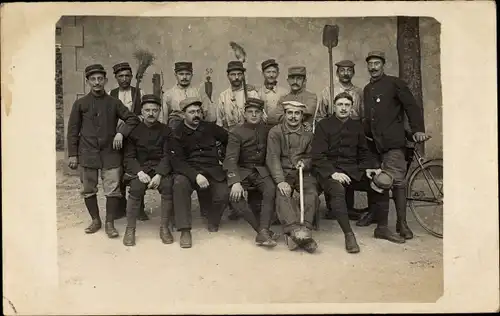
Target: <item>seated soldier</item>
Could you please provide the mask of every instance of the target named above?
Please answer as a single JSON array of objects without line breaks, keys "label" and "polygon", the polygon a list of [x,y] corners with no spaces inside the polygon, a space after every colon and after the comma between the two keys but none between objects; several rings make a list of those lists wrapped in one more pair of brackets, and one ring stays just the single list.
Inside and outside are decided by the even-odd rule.
[{"label": "seated soldier", "polygon": [[129,198],[127,202],[127,226],[123,241],[124,245],[129,246],[135,246],[135,240],[136,222],[145,193],[147,189],[157,189],[161,195],[161,213],[160,236],[163,243],[168,244],[173,243],[173,237],[168,227],[168,220],[173,208],[172,203],[172,179],[167,144],[168,129],[166,125],[159,122],[158,118],[161,106],[161,99],[155,95],[145,95],[142,99],[142,107],[141,112],[144,120],[136,127],[128,137],[125,149],[124,162],[127,173],[135,176],[130,183]]},{"label": "seated soldier", "polygon": [[202,102],[196,98],[187,98],[179,103],[184,115],[183,123],[170,133],[169,146],[171,161],[174,173],[174,183],[173,192],[175,220],[177,230],[181,231],[180,244],[181,248],[190,248],[192,244],[191,227],[192,223],[191,198],[193,190],[197,191],[198,199],[203,213],[207,215],[208,229],[212,233],[218,231],[222,214],[228,203],[229,191],[227,184],[226,175],[220,163],[216,142],[219,141],[223,146],[227,146],[228,135],[226,130],[214,123],[202,121]]},{"label": "seated soldier", "polygon": [[[270,230],[271,222],[275,204],[275,191],[276,187],[265,164],[267,140],[267,135],[269,130],[268,125],[263,123],[263,113],[264,101],[250,97],[245,104],[244,118],[245,122],[234,127],[230,130],[224,163],[224,168],[227,172],[228,185],[231,189],[230,196],[230,203],[232,208],[242,215],[245,219],[254,229],[258,233],[255,240],[258,245],[268,246],[273,247],[277,245]],[[260,224],[249,206],[243,195],[250,186],[254,186],[259,190],[262,195],[262,205],[260,219]]]},{"label": "seated soldier", "polygon": [[[276,210],[278,218],[283,226],[286,241],[290,250],[295,250],[298,246],[311,253],[317,249],[317,243],[312,237],[312,224],[319,202],[317,183],[315,177],[310,173],[311,167],[310,151],[313,135],[303,124],[303,119],[306,106],[298,101],[286,101],[282,103],[284,110],[284,121],[270,129],[268,136],[266,163],[273,179],[277,185],[276,196]],[[292,198],[292,192],[300,189],[299,174],[299,168],[303,168],[303,189],[304,211],[304,222],[301,222],[301,215],[298,201]]]}]

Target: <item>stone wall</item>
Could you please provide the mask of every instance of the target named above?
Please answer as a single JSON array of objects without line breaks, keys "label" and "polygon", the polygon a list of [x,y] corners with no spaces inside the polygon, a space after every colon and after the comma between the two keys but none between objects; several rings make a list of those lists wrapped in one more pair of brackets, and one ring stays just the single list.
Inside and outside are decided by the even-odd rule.
[{"label": "stone wall", "polygon": [[[308,72],[308,90],[318,93],[327,86],[329,78],[327,49],[322,45],[322,30],[325,24],[337,24],[340,30],[339,43],[333,51],[333,60],[350,59],[356,63],[356,74],[353,82],[362,88],[370,79],[363,59],[370,50],[385,50],[387,57],[386,73],[398,76],[398,62],[396,45],[397,27],[395,17],[345,18],[277,18],[185,17],[88,17],[62,17],[62,41],[65,117],[67,121],[73,101],[88,91],[84,84],[83,71],[86,65],[98,62],[103,64],[112,75],[112,64],[127,60],[136,68],[133,54],[136,49],[147,49],[156,55],[155,63],[148,69],[143,81],[143,87],[146,93],[152,93],[152,74],[164,72],[165,90],[176,84],[173,74],[173,62],[184,60],[192,61],[194,65],[194,84],[201,84],[204,79],[205,68],[213,68],[212,80],[214,84],[213,99],[217,99],[218,94],[229,86],[225,72],[228,61],[234,60],[234,55],[229,46],[229,41],[235,41],[244,47],[248,55],[247,70],[248,84],[261,84],[260,62],[269,58],[275,58],[281,65],[280,85],[286,86],[286,68],[293,65],[306,65]],[[439,42],[440,25],[432,18],[421,18],[422,65],[424,109],[427,127],[430,132],[439,136],[433,139],[432,148],[426,148],[428,154],[436,157],[442,154],[441,117],[441,98]],[[111,75],[108,88],[117,87]]]}]

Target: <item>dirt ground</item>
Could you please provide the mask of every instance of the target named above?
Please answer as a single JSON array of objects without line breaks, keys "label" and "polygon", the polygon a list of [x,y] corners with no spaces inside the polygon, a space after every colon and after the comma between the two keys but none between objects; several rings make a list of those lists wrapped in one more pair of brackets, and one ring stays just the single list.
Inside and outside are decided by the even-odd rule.
[{"label": "dirt ground", "polygon": [[[400,245],[372,238],[374,226],[360,228],[352,224],[362,251],[358,254],[349,254],[345,252],[342,232],[335,221],[322,220],[320,230],[314,233],[319,245],[317,253],[311,254],[301,251],[289,252],[282,237],[277,247],[269,250],[255,246],[253,230],[243,220],[229,221],[225,213],[219,233],[209,233],[200,218],[197,203],[193,203],[194,226],[193,231],[193,249],[181,249],[178,244],[179,232],[174,233],[175,243],[170,245],[161,244],[158,234],[160,198],[157,192],[147,191],[146,208],[151,220],[137,223],[137,246],[125,247],[121,242],[126,223],[124,218],[115,222],[121,236],[113,240],[108,239],[103,230],[93,235],[86,235],[83,230],[89,224],[89,217],[79,193],[80,186],[78,178],[66,176],[58,167],[57,180],[59,273],[60,288],[67,300],[68,312],[102,313],[109,310],[110,303],[121,310],[131,311],[142,305],[161,308],[183,304],[252,304],[289,303],[434,302],[443,294],[443,271],[442,240],[427,234],[409,214],[409,224],[413,229],[416,238]],[[361,193],[356,198],[357,207],[367,202]],[[104,217],[104,197],[99,193],[99,206]],[[394,209],[391,202],[391,224],[394,229]],[[273,230],[280,231],[279,226],[273,226]]]}]

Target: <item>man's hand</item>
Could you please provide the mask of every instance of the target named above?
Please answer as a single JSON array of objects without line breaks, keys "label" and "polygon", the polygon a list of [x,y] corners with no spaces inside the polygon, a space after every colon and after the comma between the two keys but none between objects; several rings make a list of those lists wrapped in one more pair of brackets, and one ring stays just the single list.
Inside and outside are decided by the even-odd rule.
[{"label": "man's hand", "polygon": [[196,177],[196,181],[199,187],[203,189],[207,188],[209,185],[209,183],[207,179],[203,175],[199,174]]},{"label": "man's hand", "polygon": [[370,179],[371,179],[376,175],[380,174],[382,170],[380,169],[367,169],[365,170],[366,176]]},{"label": "man's hand", "polygon": [[304,122],[303,124],[305,131],[312,131],[312,124],[308,122]]},{"label": "man's hand", "polygon": [[268,117],[267,113],[264,111],[263,110],[262,121],[265,123],[267,123]]},{"label": "man's hand", "polygon": [[68,164],[69,168],[74,169],[76,169],[78,165],[78,157],[76,156],[72,156],[74,157],[69,157]]},{"label": "man's hand", "polygon": [[161,175],[157,174],[151,179],[151,181],[149,183],[148,188],[153,189],[157,189],[160,184],[162,177]]},{"label": "man's hand", "polygon": [[142,114],[141,114],[139,115],[138,116],[139,119],[142,123],[144,120],[144,118]]},{"label": "man's hand", "polygon": [[281,182],[277,185],[277,186],[280,191],[282,195],[286,196],[290,196],[292,191],[292,189],[289,184],[285,181]]},{"label": "man's hand", "polygon": [[335,172],[337,173],[332,174],[331,178],[334,180],[338,181],[343,184],[350,184],[351,182],[351,181],[350,177],[343,173]]},{"label": "man's hand", "polygon": [[144,172],[142,171],[141,171],[137,173],[138,177],[141,182],[145,184],[149,184],[149,183],[151,180],[150,176]]},{"label": "man's hand", "polygon": [[113,149],[118,150],[120,150],[122,148],[123,144],[123,135],[121,133],[117,133],[114,138],[113,143]]},{"label": "man's hand", "polygon": [[296,169],[304,168],[305,166],[304,162],[302,161],[304,160],[299,160],[299,161],[296,165]]},{"label": "man's hand", "polygon": [[244,190],[240,182],[233,184],[231,188],[230,197],[231,201],[236,202],[240,200],[243,196],[244,192]]},{"label": "man's hand", "polygon": [[430,136],[425,134],[426,133],[419,132],[417,132],[413,134],[413,140],[418,143],[421,142],[423,142],[431,138]]}]

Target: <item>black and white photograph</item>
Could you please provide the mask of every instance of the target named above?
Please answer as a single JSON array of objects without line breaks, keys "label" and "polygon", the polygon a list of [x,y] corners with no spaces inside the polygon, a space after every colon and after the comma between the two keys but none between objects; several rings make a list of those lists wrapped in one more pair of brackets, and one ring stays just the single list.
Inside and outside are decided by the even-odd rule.
[{"label": "black and white photograph", "polygon": [[[295,16],[263,16],[222,14],[157,16],[113,14],[111,10],[98,14],[74,13],[61,15],[53,26],[53,64],[55,80],[44,82],[55,94],[52,146],[55,150],[55,179],[50,183],[55,194],[55,241],[57,292],[65,298],[60,314],[183,314],[182,306],[219,306],[216,313],[233,314],[232,306],[274,306],[289,304],[390,303],[434,304],[445,296],[448,278],[445,244],[458,243],[448,225],[456,216],[457,182],[444,175],[459,172],[465,185],[469,172],[458,170],[446,148],[460,145],[445,141],[444,116],[461,109],[470,113],[469,120],[474,120],[474,97],[457,108],[445,101],[443,76],[445,59],[442,21],[429,15],[389,13],[375,16],[339,15],[312,17],[297,10]],[[459,234],[463,238],[479,230],[462,222]],[[299,309],[262,309],[256,313],[297,313]],[[4,304],[12,315],[22,314],[4,294]],[[17,231],[27,238],[45,239],[28,232]],[[463,67],[476,67],[472,60],[463,60]],[[445,178],[451,187],[444,198]],[[194,313],[212,313],[207,308]],[[299,313],[309,313],[303,305]],[[457,140],[468,138],[456,133]]]}]

